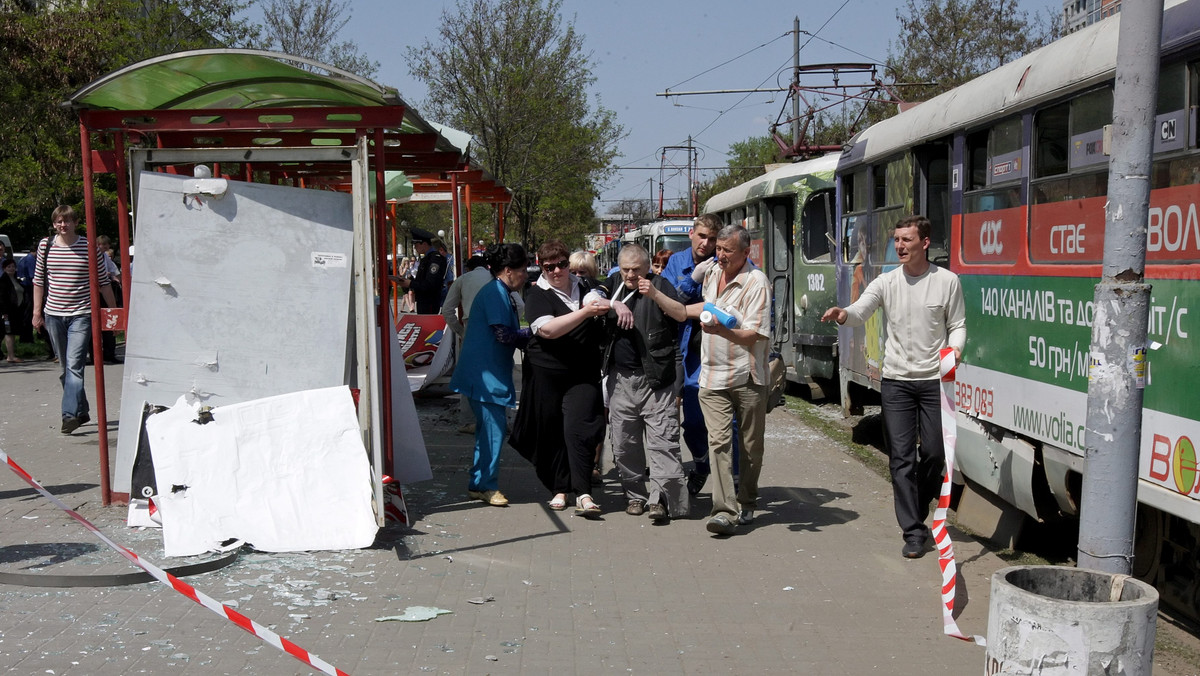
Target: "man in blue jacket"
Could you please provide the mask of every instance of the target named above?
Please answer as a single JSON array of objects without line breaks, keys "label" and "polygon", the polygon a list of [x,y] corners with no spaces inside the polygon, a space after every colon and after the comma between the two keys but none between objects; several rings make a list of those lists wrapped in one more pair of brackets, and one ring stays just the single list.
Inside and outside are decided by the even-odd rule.
[{"label": "man in blue jacket", "polygon": [[[688,475],[687,485],[689,494],[697,495],[704,485],[711,471],[708,454],[708,433],[699,404],[700,334],[699,321],[692,319],[681,322],[679,326],[679,344],[683,359],[682,410],[682,434],[694,461],[694,468]],[[715,214],[702,214],[694,222],[689,234],[692,244],[689,248],[672,255],[661,275],[676,287],[679,300],[684,306],[702,301],[701,286],[698,281],[713,263],[717,234],[723,225]]]}]

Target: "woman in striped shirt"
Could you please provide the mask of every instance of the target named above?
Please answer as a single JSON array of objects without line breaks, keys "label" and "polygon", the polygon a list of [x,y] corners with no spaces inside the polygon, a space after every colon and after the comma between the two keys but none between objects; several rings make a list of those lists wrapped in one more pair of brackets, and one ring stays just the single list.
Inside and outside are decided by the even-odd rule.
[{"label": "woman in striped shirt", "polygon": [[[89,242],[77,232],[78,218],[71,206],[58,206],[51,215],[54,235],[40,241],[35,255],[33,327],[38,328],[45,326],[62,366],[62,433],[69,434],[90,420],[83,376],[88,342],[91,338],[91,306],[88,265]],[[109,307],[116,307],[106,268],[97,250],[93,258],[101,295]]]}]

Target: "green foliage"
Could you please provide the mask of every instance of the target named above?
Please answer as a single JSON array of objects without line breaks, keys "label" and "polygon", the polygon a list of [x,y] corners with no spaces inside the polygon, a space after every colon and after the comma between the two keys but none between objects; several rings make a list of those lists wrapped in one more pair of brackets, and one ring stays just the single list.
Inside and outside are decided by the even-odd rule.
[{"label": "green foliage", "polygon": [[374,77],[381,65],[358,52],[357,44],[347,41],[336,41],[337,36],[352,17],[348,0],[340,3],[330,0],[271,0],[264,9],[264,30],[268,49],[278,49],[285,53],[308,58],[369,78]]},{"label": "green foliage", "polygon": [[897,42],[889,49],[888,72],[900,83],[922,83],[921,86],[906,87],[899,93],[907,101],[926,100],[994,69],[1054,39],[1058,33],[1057,18],[1049,14],[1033,19],[1018,6],[1017,0],[906,0],[905,6],[895,12],[901,28]]},{"label": "green foliage", "polygon": [[641,223],[645,223],[654,220],[655,212],[655,208],[652,201],[648,199],[623,199],[609,207],[607,214],[615,215],[626,215],[630,216],[632,221]]},{"label": "green foliage", "polygon": [[425,82],[431,94],[425,112],[428,116],[473,134],[475,157],[514,193],[509,222],[521,241],[532,247],[552,236],[575,242],[589,231],[598,183],[610,175],[617,142],[623,134],[613,112],[591,103],[585,89],[594,82],[581,34],[560,18],[560,0],[460,0],[455,9],[444,11],[436,45],[427,40],[422,46],[408,49],[407,58],[410,69]]},{"label": "green foliage", "polygon": [[[144,59],[176,51],[225,45],[240,46],[254,42],[256,30],[237,16],[248,4],[237,0],[60,0],[50,9],[35,9],[30,2],[0,0],[0,108],[5,112],[0,123],[0,226],[19,249],[30,247],[46,231],[50,212],[59,204],[70,204],[82,211],[83,200],[78,119],[73,111],[60,105],[76,90],[105,74]],[[96,198],[98,226],[115,224],[114,181],[111,176],[98,180]],[[107,140],[93,139],[93,147],[104,148]]]}]

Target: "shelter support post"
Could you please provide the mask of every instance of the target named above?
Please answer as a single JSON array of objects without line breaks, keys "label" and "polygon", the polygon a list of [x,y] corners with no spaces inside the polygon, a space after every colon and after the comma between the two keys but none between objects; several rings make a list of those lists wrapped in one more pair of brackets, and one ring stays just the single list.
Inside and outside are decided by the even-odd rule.
[{"label": "shelter support post", "polygon": [[379,300],[376,305],[381,338],[379,379],[381,383],[382,432],[385,473],[395,475],[393,444],[392,415],[391,348],[395,327],[390,317],[390,298],[391,280],[386,273],[387,267],[386,255],[388,250],[385,239],[386,205],[386,178],[385,174],[386,160],[384,149],[384,129],[378,126],[374,130],[374,161],[375,201],[373,205],[375,220],[374,228]]},{"label": "shelter support post", "polygon": [[[467,247],[468,256],[471,248],[470,240],[472,229],[472,205],[471,184],[466,184],[464,188],[466,219]],[[456,274],[461,276],[463,268],[463,257],[460,255],[456,257]],[[455,233],[456,245],[457,247],[462,240],[460,234],[457,230]]]},{"label": "shelter support post", "polygon": [[[121,270],[124,275],[130,270],[129,248],[131,244],[130,239],[130,208],[128,172],[128,167],[125,152],[125,134],[117,131],[114,135],[114,149],[116,168],[118,233]],[[124,330],[126,326],[125,316],[126,310],[129,306],[131,284],[129,278],[124,278],[121,286],[122,292],[119,329]]]},{"label": "shelter support post", "polygon": [[[105,397],[104,364],[101,340],[101,314],[98,277],[96,269],[98,252],[95,243],[97,235],[95,217],[93,160],[89,127],[81,121],[79,127],[81,139],[81,148],[88,254],[89,291],[91,307],[91,336],[94,359],[94,375],[97,393],[96,410],[99,440],[101,495],[103,506],[109,506],[112,501],[109,467],[107,414]],[[65,355],[59,355],[65,369]]]},{"label": "shelter support post", "polygon": [[460,220],[461,216],[460,201],[460,193],[459,189],[458,176],[456,172],[449,172],[451,185],[450,189],[452,209],[452,231],[456,240],[460,231]]}]

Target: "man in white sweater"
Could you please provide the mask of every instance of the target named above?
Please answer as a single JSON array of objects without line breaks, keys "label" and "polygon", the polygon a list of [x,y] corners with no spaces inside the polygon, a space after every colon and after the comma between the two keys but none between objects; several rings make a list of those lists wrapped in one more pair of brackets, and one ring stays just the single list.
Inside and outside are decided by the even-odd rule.
[{"label": "man in white sweater", "polygon": [[[938,494],[944,466],[944,452],[940,419],[939,349],[950,346],[959,360],[966,341],[965,308],[958,276],[927,261],[931,224],[924,216],[911,216],[898,222],[894,231],[894,244],[901,266],[877,277],[865,289],[859,299],[847,308],[831,307],[821,319],[860,327],[881,306],[885,312],[887,330],[881,389],[882,411],[889,450],[895,509],[904,540],[902,555],[906,558],[922,557],[930,531],[924,524],[931,500]],[[920,435],[919,458],[916,434]]]}]

